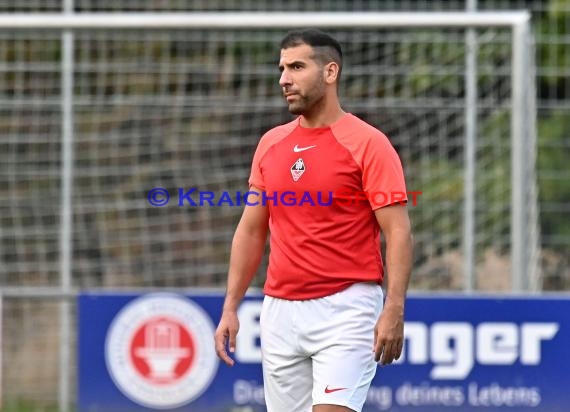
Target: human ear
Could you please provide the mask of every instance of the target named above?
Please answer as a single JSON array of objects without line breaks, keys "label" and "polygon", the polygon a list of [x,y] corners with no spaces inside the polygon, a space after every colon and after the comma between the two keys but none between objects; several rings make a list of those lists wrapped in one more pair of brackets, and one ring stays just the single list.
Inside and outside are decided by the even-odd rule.
[{"label": "human ear", "polygon": [[328,84],[332,84],[336,82],[338,77],[339,69],[339,68],[338,64],[334,62],[331,62],[324,66],[324,70],[325,82]]}]

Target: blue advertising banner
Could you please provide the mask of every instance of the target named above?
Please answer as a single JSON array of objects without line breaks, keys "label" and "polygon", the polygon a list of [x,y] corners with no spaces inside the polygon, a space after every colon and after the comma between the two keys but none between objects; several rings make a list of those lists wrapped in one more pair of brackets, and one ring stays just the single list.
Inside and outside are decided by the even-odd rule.
[{"label": "blue advertising banner", "polygon": [[[570,357],[566,354],[570,340],[570,298],[430,296],[409,296],[406,310],[405,343],[403,356],[396,364],[379,368],[369,392],[364,411],[526,411],[549,412],[570,410]],[[239,314],[241,325],[235,356],[236,364],[231,368],[219,361],[214,352],[213,333],[220,316],[223,296],[216,294],[181,295],[166,293],[136,294],[84,294],[78,298],[78,409],[82,412],[144,411],[265,412],[259,341],[259,318],[262,296],[247,296],[240,308]]]}]

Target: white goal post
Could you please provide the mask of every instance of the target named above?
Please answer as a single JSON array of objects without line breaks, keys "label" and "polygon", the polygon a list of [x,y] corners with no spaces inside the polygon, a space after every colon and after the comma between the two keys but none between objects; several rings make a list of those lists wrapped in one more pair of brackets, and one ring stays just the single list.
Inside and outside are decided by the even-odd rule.
[{"label": "white goal post", "polygon": [[[509,75],[510,105],[510,217],[510,261],[512,289],[515,293],[533,290],[537,281],[536,249],[537,245],[537,213],[534,164],[535,130],[535,117],[532,39],[530,27],[530,13],[525,11],[495,12],[398,12],[394,13],[374,12],[359,13],[335,12],[317,12],[171,13],[67,13],[0,14],[0,31],[45,31],[62,33],[61,44],[61,198],[59,218],[59,285],[53,285],[54,297],[72,297],[77,291],[72,280],[73,259],[73,210],[74,144],[75,140],[74,77],[75,70],[74,45],[77,33],[84,31],[123,30],[200,30],[206,32],[212,30],[264,30],[318,27],[325,29],[388,29],[413,28],[432,29],[503,28],[511,30],[512,52],[510,58],[512,71]],[[465,103],[464,170],[463,202],[464,212],[462,244],[464,263],[464,291],[473,292],[476,236],[474,225],[476,209],[476,193],[474,179],[476,164],[477,131],[474,123],[476,107]],[[69,307],[63,304],[61,314],[60,367],[60,410],[67,410],[70,397],[70,340],[72,324]],[[4,287],[0,282],[0,296],[27,297],[42,297],[51,289],[44,286],[24,288],[13,286]],[[466,101],[474,101],[477,71],[469,70],[465,72],[466,84]]]},{"label": "white goal post", "polygon": [[58,30],[73,29],[210,29],[293,28],[312,27],[345,28],[354,29],[362,28],[413,27],[481,27],[504,26],[523,31],[527,30],[530,22],[530,13],[526,11],[480,11],[476,12],[292,12],[280,12],[162,13],[108,13],[54,14],[50,13],[32,14],[0,14],[0,27],[15,29],[53,29]]}]

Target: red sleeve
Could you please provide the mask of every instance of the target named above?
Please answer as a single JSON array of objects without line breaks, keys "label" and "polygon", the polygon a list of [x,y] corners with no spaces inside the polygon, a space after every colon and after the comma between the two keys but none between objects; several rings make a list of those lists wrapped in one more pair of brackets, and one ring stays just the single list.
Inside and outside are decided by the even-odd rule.
[{"label": "red sleeve", "polygon": [[248,182],[250,186],[254,186],[262,190],[265,190],[265,185],[261,168],[261,160],[267,151],[269,145],[264,144],[266,139],[265,140],[262,138],[259,143],[254,154],[250,175]]},{"label": "red sleeve", "polygon": [[360,168],[362,175],[362,188],[368,195],[369,202],[373,210],[395,203],[404,203],[408,200],[403,169],[399,156],[387,137],[377,129],[353,116],[351,122],[343,123],[333,130],[335,137],[351,154],[353,158]]},{"label": "red sleeve", "polygon": [[361,164],[362,170],[363,189],[369,196],[369,201],[373,210],[392,204],[407,202],[407,197],[405,180],[402,165],[399,157],[396,151],[384,134],[380,133],[370,137],[362,154]]}]

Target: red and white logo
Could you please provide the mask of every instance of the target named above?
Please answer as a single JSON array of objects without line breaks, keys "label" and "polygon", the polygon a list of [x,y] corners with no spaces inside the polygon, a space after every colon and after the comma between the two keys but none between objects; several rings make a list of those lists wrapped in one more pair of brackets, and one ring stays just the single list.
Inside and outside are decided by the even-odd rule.
[{"label": "red and white logo", "polygon": [[306,169],[304,162],[302,158],[299,158],[291,167],[291,172],[293,179],[296,183],[299,179],[305,171]]},{"label": "red and white logo", "polygon": [[218,362],[213,345],[214,326],[205,312],[197,305],[185,297],[168,294],[152,294],[136,299],[124,307],[114,319],[108,331],[105,351],[107,367],[113,380],[122,393],[134,402],[147,407],[162,409],[173,408],[187,404],[202,394],[210,384],[218,368]]}]

